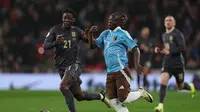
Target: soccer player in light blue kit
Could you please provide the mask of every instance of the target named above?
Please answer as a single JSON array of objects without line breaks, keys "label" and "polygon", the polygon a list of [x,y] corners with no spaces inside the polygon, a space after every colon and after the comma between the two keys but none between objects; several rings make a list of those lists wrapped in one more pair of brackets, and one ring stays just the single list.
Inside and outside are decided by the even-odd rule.
[{"label": "soccer player in light blue kit", "polygon": [[[103,31],[100,35],[100,36],[96,35],[98,30],[98,26],[93,26],[90,28],[89,35],[89,43],[91,48],[99,47],[104,49],[104,56],[106,64],[107,70],[106,89],[106,93],[109,99],[110,99],[110,103],[115,110],[117,112],[129,112],[127,108],[122,104],[129,103],[130,103],[140,98],[143,98],[150,102],[153,102],[153,97],[146,91],[142,88],[139,88],[138,91],[132,92],[130,90],[131,75],[130,71],[128,67],[128,62],[127,55],[128,49],[130,49],[134,51],[134,61],[135,67],[137,71],[139,74],[143,72],[145,72],[145,70],[140,64],[140,52],[137,46],[137,45],[131,37],[129,33],[121,28],[125,24],[127,20],[127,16],[121,13],[117,12],[116,12],[112,14],[111,14],[109,18],[108,23],[109,29]],[[97,37],[96,39],[94,38]]]}]

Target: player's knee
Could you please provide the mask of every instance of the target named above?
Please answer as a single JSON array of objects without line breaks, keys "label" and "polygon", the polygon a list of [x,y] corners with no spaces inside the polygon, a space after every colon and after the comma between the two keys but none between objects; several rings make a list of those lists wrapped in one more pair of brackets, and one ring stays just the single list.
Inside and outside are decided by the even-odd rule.
[{"label": "player's knee", "polygon": [[75,97],[77,101],[83,101],[84,100],[83,97],[79,96],[77,96]]},{"label": "player's knee", "polygon": [[160,84],[163,85],[167,85],[168,81],[165,79],[161,79],[161,80]]},{"label": "player's knee", "polygon": [[84,100],[83,96],[84,98],[84,93],[80,93],[73,96],[75,97],[77,101],[83,101]]},{"label": "player's knee", "polygon": [[65,84],[61,82],[60,87],[61,92],[62,91],[66,90],[70,88],[70,85],[66,84]]},{"label": "player's knee", "polygon": [[177,89],[182,90],[184,87],[184,85],[182,84],[178,84],[176,85]]},{"label": "player's knee", "polygon": [[161,80],[160,84],[165,85],[167,85],[168,81],[169,81],[170,77],[168,73],[162,73],[161,76]]}]

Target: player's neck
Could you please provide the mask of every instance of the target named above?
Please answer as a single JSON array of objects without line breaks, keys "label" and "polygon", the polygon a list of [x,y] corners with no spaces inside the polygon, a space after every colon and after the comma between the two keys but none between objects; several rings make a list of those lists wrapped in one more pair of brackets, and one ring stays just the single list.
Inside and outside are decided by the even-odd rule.
[{"label": "player's neck", "polygon": [[122,29],[120,28],[122,27],[119,26],[115,27],[112,31],[112,32],[116,32],[118,29]]},{"label": "player's neck", "polygon": [[166,33],[168,33],[172,32],[175,28],[175,27],[170,28],[172,29],[166,29]]},{"label": "player's neck", "polygon": [[70,30],[71,26],[69,27],[67,27],[63,25],[62,24],[62,28],[65,30]]}]

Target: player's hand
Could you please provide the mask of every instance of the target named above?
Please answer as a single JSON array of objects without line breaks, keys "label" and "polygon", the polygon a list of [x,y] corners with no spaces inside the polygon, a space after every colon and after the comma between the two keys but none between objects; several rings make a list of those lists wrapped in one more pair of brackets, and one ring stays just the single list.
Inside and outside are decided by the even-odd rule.
[{"label": "player's hand", "polygon": [[170,54],[169,50],[165,48],[165,50],[164,48],[161,52],[162,54],[166,55]]},{"label": "player's hand", "polygon": [[91,34],[91,32],[95,33],[98,32],[98,26],[92,26],[89,31]]},{"label": "player's hand", "polygon": [[87,39],[89,35],[89,31],[90,29],[89,28],[85,28],[84,33],[83,31],[82,37]]},{"label": "player's hand", "polygon": [[60,44],[64,44],[64,39],[63,35],[57,35],[56,40],[57,43]]},{"label": "player's hand", "polygon": [[161,49],[159,47],[155,47],[154,51],[156,52],[154,53],[160,53]]},{"label": "player's hand", "polygon": [[84,32],[87,33],[89,33],[90,28],[85,28]]},{"label": "player's hand", "polygon": [[95,39],[98,37],[98,33],[97,35],[98,31],[98,26],[92,26],[89,31],[90,35]]},{"label": "player's hand", "polygon": [[139,64],[138,63],[135,67],[138,74],[142,74],[143,72],[143,74],[147,72],[147,70]]}]

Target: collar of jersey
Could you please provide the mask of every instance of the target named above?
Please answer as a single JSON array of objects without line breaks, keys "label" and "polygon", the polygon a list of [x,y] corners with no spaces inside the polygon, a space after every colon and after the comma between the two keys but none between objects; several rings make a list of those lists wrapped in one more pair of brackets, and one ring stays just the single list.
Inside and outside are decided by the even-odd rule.
[{"label": "collar of jersey", "polygon": [[[62,24],[61,28],[64,30],[66,30],[66,29]],[[73,28],[73,26],[70,26],[71,27],[67,30],[69,30]]]},{"label": "collar of jersey", "polygon": [[122,28],[119,26],[117,27],[113,30],[111,31],[115,32],[120,29]]}]

